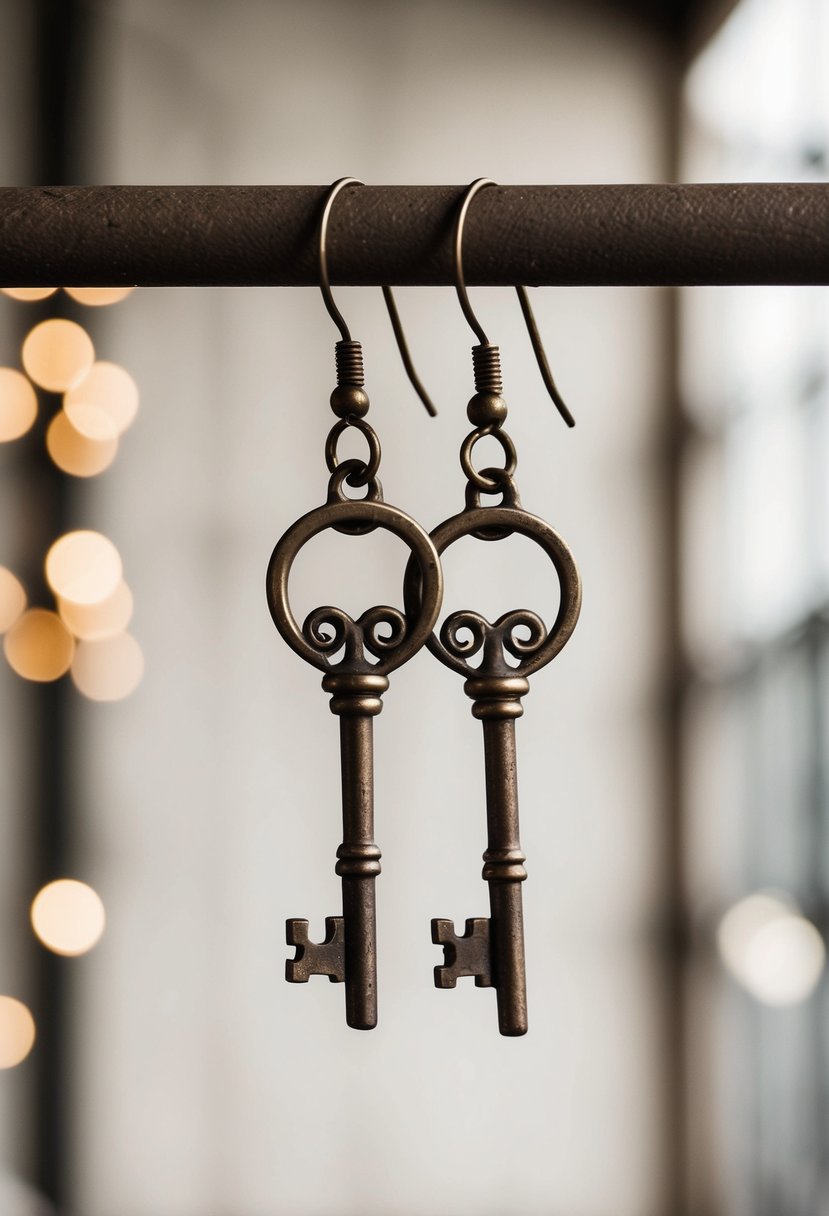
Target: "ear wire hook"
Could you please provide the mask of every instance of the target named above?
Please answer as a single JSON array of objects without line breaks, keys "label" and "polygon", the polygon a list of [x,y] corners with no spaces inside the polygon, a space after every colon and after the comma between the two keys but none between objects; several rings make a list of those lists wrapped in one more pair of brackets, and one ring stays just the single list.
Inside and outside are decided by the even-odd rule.
[{"label": "ear wire hook", "polygon": [[[463,272],[462,248],[465,223],[471,201],[481,189],[498,184],[490,179],[480,178],[472,182],[465,193],[457,214],[454,236],[454,270],[456,291],[464,316],[482,346],[487,347],[491,345],[471,306]],[[516,284],[516,291],[537,363],[546,388],[561,417],[569,427],[575,426],[575,420],[561,396],[554,381],[526,289]]]},{"label": "ear wire hook", "polygon": [[421,381],[412,361],[391,287],[383,285],[382,290],[387,309],[401,358],[411,384],[430,416],[435,417],[438,412]]},{"label": "ear wire hook", "polygon": [[[328,312],[338,329],[343,343],[352,343],[350,331],[333,298],[328,271],[327,245],[328,225],[334,202],[341,190],[350,185],[365,185],[354,177],[344,177],[333,183],[329,190],[320,220],[318,242],[318,273],[320,289]],[[391,288],[383,285],[382,291],[401,358],[411,384],[429,414],[436,417],[437,411],[418,376],[413,364]]]},{"label": "ear wire hook", "polygon": [[344,177],[334,182],[329,190],[320,219],[318,234],[318,275],[320,288],[327,311],[340,332],[341,340],[348,343],[352,341],[350,331],[332,296],[328,271],[327,246],[328,226],[333,204],[341,190],[350,185],[362,185],[365,184],[352,177]]}]

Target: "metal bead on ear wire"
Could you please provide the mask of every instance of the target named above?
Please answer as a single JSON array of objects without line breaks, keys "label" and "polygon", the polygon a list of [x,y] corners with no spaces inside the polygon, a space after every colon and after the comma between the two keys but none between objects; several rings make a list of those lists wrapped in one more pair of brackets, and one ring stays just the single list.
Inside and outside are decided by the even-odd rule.
[{"label": "metal bead on ear wire", "polygon": [[[323,672],[322,688],[331,696],[330,709],[340,720],[342,784],[343,841],[338,849],[336,871],[342,880],[343,916],[326,917],[326,935],[322,944],[310,941],[307,920],[294,919],[287,921],[287,940],[297,951],[285,965],[288,982],[306,982],[311,975],[327,975],[332,982],[345,982],[347,1024],[358,1029],[372,1029],[377,1023],[375,880],[380,871],[380,851],[374,840],[373,771],[373,717],[380,713],[389,673],[410,659],[424,644],[436,621],[442,599],[442,575],[437,552],[427,533],[402,510],[385,503],[378,476],[381,448],[373,428],[364,420],[370,404],[364,386],[362,354],[332,298],[327,268],[326,241],[329,217],[335,198],[344,187],[359,183],[345,177],[329,188],[320,222],[318,250],[320,285],[327,309],[342,334],[336,346],[337,385],[331,395],[331,408],[338,419],[327,438],[325,455],[330,476],[326,503],[298,519],[281,538],[273,551],[267,574],[267,597],[272,617],[283,638],[300,657]],[[409,549],[421,592],[417,606],[404,613],[390,606],[372,606],[355,620],[339,608],[327,606],[312,610],[300,629],[289,604],[288,585],[291,567],[302,547],[314,536],[330,528],[350,536],[381,528],[397,535]],[[339,460],[337,449],[340,436],[349,428],[359,430],[368,443],[368,458]],[[345,496],[345,486],[366,487],[365,497],[356,501]]]},{"label": "metal bead on ear wire", "polygon": [[[464,691],[472,699],[472,714],[483,723],[486,775],[487,837],[483,875],[489,886],[491,917],[467,919],[464,934],[458,935],[451,920],[432,920],[432,940],[444,948],[444,964],[435,968],[435,983],[438,988],[454,988],[459,977],[473,976],[478,987],[496,987],[500,1033],[519,1036],[527,1031],[527,1013],[521,883],[527,878],[519,837],[515,719],[523,714],[522,698],[529,690],[529,676],[551,661],[567,642],[578,620],[581,598],[580,578],[569,548],[547,522],[522,509],[514,479],[517,463],[516,449],[503,426],[506,416],[498,347],[491,344],[470,306],[463,274],[462,253],[463,228],[469,204],[480,188],[495,184],[480,178],[467,189],[459,207],[455,232],[455,279],[461,307],[480,344],[473,348],[475,391],[466,411],[474,428],[461,445],[461,464],[467,480],[465,509],[436,527],[431,534],[438,555],[465,535],[493,542],[517,533],[538,543],[554,565],[560,584],[560,605],[550,629],[535,612],[512,609],[492,624],[474,611],[459,611],[448,617],[426,645],[442,663],[465,677]],[[553,384],[527,299],[521,303],[540,368],[546,368],[545,382],[566,422],[573,423]],[[492,436],[502,447],[505,465],[477,470],[472,462],[473,448],[483,436]],[[406,577],[406,607],[412,613],[422,601],[423,591],[415,564],[410,562]],[[501,495],[500,505],[482,507],[481,495]],[[477,666],[469,661],[480,654]]]}]

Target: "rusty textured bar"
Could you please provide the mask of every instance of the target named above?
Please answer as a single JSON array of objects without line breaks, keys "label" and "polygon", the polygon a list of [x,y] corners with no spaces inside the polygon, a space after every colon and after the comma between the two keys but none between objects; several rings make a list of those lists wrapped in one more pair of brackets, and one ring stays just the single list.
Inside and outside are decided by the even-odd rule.
[{"label": "rusty textured bar", "polygon": [[[602,285],[615,286],[829,284],[829,184],[718,184],[495,186],[483,191],[468,219],[464,256],[467,282],[474,285]],[[0,188],[0,285],[309,286],[317,284],[315,225],[327,188],[322,186],[110,186]],[[452,285],[452,218],[465,186],[368,186],[344,192],[329,234],[331,283],[346,285]]]}]

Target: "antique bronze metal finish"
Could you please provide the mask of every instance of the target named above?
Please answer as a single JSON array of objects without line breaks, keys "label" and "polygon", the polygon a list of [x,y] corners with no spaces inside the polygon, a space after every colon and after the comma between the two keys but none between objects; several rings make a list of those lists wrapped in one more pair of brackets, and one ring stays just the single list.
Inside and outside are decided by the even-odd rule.
[{"label": "antique bronze metal finish", "polygon": [[[468,295],[463,266],[463,244],[466,219],[471,202],[480,190],[498,185],[490,179],[480,178],[470,184],[465,192],[456,216],[454,235],[454,269],[455,287],[464,316],[481,344],[472,350],[476,377],[476,387],[480,393],[493,384],[491,390],[495,395],[501,392],[499,349],[491,345],[479,320],[472,309]],[[537,364],[547,391],[561,416],[569,427],[575,426],[575,422],[554,381],[526,288],[517,284],[516,290]]]},{"label": "antique bronze metal finish", "polygon": [[382,290],[388,313],[401,358],[410,382],[430,416],[437,416],[437,410],[427,392],[414,366],[408,347],[399,314],[391,287],[384,285]]},{"label": "antique bronze metal finish", "polygon": [[[549,631],[540,617],[528,610],[512,610],[492,623],[470,609],[451,614],[426,644],[442,663],[465,677],[464,690],[472,701],[472,712],[483,724],[487,807],[487,843],[482,874],[489,887],[491,917],[467,919],[464,934],[458,936],[451,921],[436,918],[432,923],[432,941],[444,947],[444,963],[435,968],[436,987],[454,987],[459,977],[473,975],[478,986],[496,988],[500,1033],[516,1037],[528,1031],[521,883],[527,878],[519,835],[515,719],[523,714],[522,699],[529,690],[529,676],[551,661],[566,643],[577,623],[582,596],[578,571],[568,546],[547,522],[522,509],[514,479],[518,459],[511,439],[502,428],[508,412],[503,396],[499,352],[489,341],[469,303],[462,268],[463,225],[470,201],[478,191],[491,183],[481,178],[470,186],[459,207],[455,239],[456,286],[463,311],[480,343],[472,350],[476,392],[466,410],[474,428],[461,445],[460,460],[467,481],[465,509],[438,526],[430,535],[439,555],[465,535],[492,542],[520,533],[539,545],[553,564],[560,584],[560,599],[555,619]],[[472,462],[473,448],[482,436],[495,436],[503,450],[504,467],[477,470]],[[414,612],[424,596],[419,574],[411,561],[405,577],[406,612]],[[481,507],[481,494],[502,496],[498,506]],[[572,420],[556,393],[552,396],[566,420]]]},{"label": "antique bronze metal finish", "polygon": [[[375,904],[374,882],[380,871],[380,851],[374,840],[372,717],[380,713],[389,673],[412,657],[426,642],[438,616],[442,595],[442,575],[437,552],[425,531],[404,512],[382,501],[377,481],[370,485],[371,500],[352,501],[341,496],[341,488],[334,491],[335,499],[301,517],[276,544],[267,573],[267,596],[272,617],[284,640],[306,661],[326,673],[321,686],[331,695],[330,710],[340,718],[343,825],[343,843],[338,847],[336,873],[342,878],[343,916],[326,918],[326,936],[322,945],[310,942],[306,920],[288,920],[287,942],[297,947],[296,958],[285,965],[288,982],[304,982],[313,974],[326,974],[332,982],[346,981],[346,1022],[357,1029],[372,1029],[377,1023]],[[288,578],[296,555],[309,539],[330,527],[348,531],[360,532],[383,528],[400,537],[411,549],[422,594],[416,611],[405,614],[389,606],[374,606],[355,620],[337,607],[319,607],[299,626],[289,605]],[[347,462],[331,476],[334,483]]]},{"label": "antique bronze metal finish", "polygon": [[[443,523],[430,534],[439,555],[464,535],[493,540],[516,533],[535,541],[552,561],[560,582],[560,601],[556,617],[549,631],[537,614],[523,610],[510,611],[491,623],[472,610],[453,613],[426,645],[443,664],[465,677],[464,690],[472,701],[472,714],[483,723],[487,806],[487,844],[482,875],[489,885],[491,918],[467,920],[464,936],[457,935],[450,921],[438,919],[432,921],[432,941],[444,946],[444,964],[435,968],[436,987],[454,987],[458,976],[475,975],[477,986],[495,986],[497,993],[499,1028],[502,1035],[526,1034],[527,1018],[521,884],[527,878],[519,835],[515,719],[523,714],[522,699],[529,690],[529,676],[551,661],[565,645],[576,625],[582,600],[578,570],[568,546],[547,522],[522,509],[513,486],[510,506],[468,508]],[[411,562],[406,579],[406,611],[415,611],[421,597],[418,573]],[[481,654],[478,666],[468,661]]]},{"label": "antique bronze metal finish", "polygon": [[[340,331],[341,341],[338,347],[348,348],[354,346],[348,327],[331,293],[327,253],[328,223],[334,202],[341,190],[350,185],[365,186],[362,182],[350,177],[345,177],[333,183],[327,194],[318,230],[318,265],[319,283],[327,310]],[[417,373],[412,360],[392,290],[384,284],[382,291],[395,338],[404,367],[411,384],[429,414],[436,417],[437,412]]]},{"label": "antique bronze metal finish", "polygon": [[[343,836],[335,869],[342,881],[343,916],[327,917],[324,942],[310,941],[308,920],[294,919],[287,921],[287,942],[296,948],[296,956],[286,962],[286,979],[292,983],[307,982],[311,975],[327,975],[330,981],[346,983],[346,1021],[356,1029],[372,1029],[377,1022],[375,879],[380,872],[380,850],[374,840],[373,717],[380,713],[389,673],[411,658],[426,642],[435,624],[442,600],[442,574],[437,552],[427,533],[403,511],[384,502],[378,474],[381,452],[377,436],[365,419],[370,403],[364,389],[362,356],[331,296],[325,256],[327,222],[334,197],[354,179],[343,179],[331,188],[320,226],[320,282],[327,308],[342,334],[336,348],[337,384],[330,402],[337,419],[326,442],[325,459],[330,473],[327,502],[298,519],[279,540],[269,562],[266,585],[269,608],[280,634],[301,658],[325,673],[321,686],[331,696],[330,709],[340,720]],[[405,614],[390,606],[371,607],[356,620],[337,607],[319,607],[310,613],[300,628],[289,601],[289,573],[299,552],[310,539],[330,527],[347,535],[360,535],[382,528],[399,537],[409,548],[421,595],[416,610]],[[357,427],[368,443],[368,460],[338,460],[338,440],[348,427]],[[345,485],[366,487],[366,497],[355,501],[345,495]]]}]

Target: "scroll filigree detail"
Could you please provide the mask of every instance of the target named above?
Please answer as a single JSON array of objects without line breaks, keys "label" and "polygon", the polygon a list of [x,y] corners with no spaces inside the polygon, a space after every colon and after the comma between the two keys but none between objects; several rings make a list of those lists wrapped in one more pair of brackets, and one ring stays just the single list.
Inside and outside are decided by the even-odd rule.
[{"label": "scroll filigree detail", "polygon": [[[474,611],[463,610],[450,615],[444,622],[440,631],[440,641],[449,655],[463,662],[468,671],[479,676],[499,676],[520,675],[542,648],[549,637],[547,627],[538,615],[528,610],[515,610],[501,616],[493,624]],[[467,661],[482,650],[480,666],[472,665]],[[507,654],[519,660],[517,664],[509,664]]]},{"label": "scroll filigree detail", "polygon": [[[326,666],[336,670],[371,670],[374,666],[366,656],[370,655],[379,660],[390,657],[406,640],[409,632],[407,620],[402,612],[390,606],[376,606],[363,613],[356,621],[342,609],[327,606],[315,609],[306,619],[302,627],[303,638],[316,653],[324,659]],[[330,659],[342,649],[343,657],[336,663]]]}]

